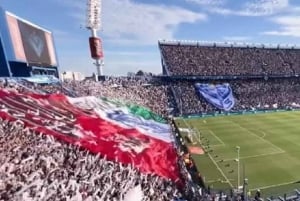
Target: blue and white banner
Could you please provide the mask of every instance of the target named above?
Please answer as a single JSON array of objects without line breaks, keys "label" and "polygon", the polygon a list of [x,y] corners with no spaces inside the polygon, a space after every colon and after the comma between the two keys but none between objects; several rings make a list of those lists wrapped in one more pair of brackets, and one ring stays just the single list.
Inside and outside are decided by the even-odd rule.
[{"label": "blue and white banner", "polygon": [[195,88],[197,93],[202,95],[205,99],[207,101],[216,107],[223,110],[228,111],[234,106],[235,102],[230,85],[228,83],[224,84],[213,85],[211,84],[201,84],[197,83],[195,86]]},{"label": "blue and white banner", "polygon": [[50,75],[33,75],[35,76],[28,77],[24,77],[23,79],[29,82],[40,84],[45,84],[58,83],[59,81],[59,79],[54,76]]}]

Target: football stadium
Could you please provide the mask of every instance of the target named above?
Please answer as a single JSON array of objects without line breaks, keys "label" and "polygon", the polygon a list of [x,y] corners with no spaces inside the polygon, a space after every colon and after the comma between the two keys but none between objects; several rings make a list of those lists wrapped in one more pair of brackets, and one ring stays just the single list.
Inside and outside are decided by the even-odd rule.
[{"label": "football stadium", "polygon": [[99,21],[102,7],[101,0],[87,0],[87,22],[86,27],[92,35],[86,39],[90,49],[89,54],[95,65],[97,73],[82,80],[61,78],[53,33],[43,26],[38,25],[4,9],[0,8],[0,201],[62,200],[79,201],[223,201],[245,201],[249,200],[288,201],[300,200],[300,61],[300,46],[294,45],[266,44],[253,44],[233,42],[214,42],[179,40],[158,40],[157,51],[160,55],[162,75],[142,73],[128,76],[108,76],[103,74],[104,51],[102,45],[102,40],[97,34],[101,29]]}]

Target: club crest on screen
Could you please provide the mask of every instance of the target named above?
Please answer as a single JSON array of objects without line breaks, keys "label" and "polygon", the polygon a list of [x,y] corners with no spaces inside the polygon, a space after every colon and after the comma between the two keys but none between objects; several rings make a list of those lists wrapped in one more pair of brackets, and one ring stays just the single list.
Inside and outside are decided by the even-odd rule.
[{"label": "club crest on screen", "polygon": [[42,53],[44,48],[44,44],[43,39],[36,33],[34,32],[30,34],[28,38],[28,41],[31,46],[38,57],[40,57]]}]

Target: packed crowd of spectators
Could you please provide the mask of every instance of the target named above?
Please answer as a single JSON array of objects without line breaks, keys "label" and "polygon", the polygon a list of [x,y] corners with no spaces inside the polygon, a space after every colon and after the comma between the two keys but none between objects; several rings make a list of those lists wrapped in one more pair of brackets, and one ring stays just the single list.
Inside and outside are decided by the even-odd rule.
[{"label": "packed crowd of spectators", "polygon": [[213,76],[254,75],[292,75],[296,73],[300,74],[300,50],[296,49],[265,48],[245,47],[223,47],[195,45],[178,45],[160,44],[163,59],[164,59],[169,75],[190,75]]},{"label": "packed crowd of spectators", "polygon": [[265,109],[283,109],[295,107],[299,107],[300,101],[300,79],[276,79],[274,80],[267,80],[269,81],[262,80],[258,81],[234,82],[232,84],[234,95],[237,101],[236,105],[235,110],[242,110]]},{"label": "packed crowd of spectators", "polygon": [[[236,101],[232,111],[243,111],[248,110],[300,108],[300,78],[268,78],[267,75],[294,75],[300,72],[300,62],[299,49],[275,49],[247,47],[228,47],[180,45],[172,45],[160,44],[162,55],[169,75],[202,75],[206,76],[239,75],[266,75],[265,79],[236,79],[232,80],[168,81],[163,78],[154,80],[150,77],[108,77],[104,80],[96,82],[92,79],[81,81],[70,80],[55,84],[37,84],[22,80],[14,81],[5,79],[0,82],[0,88],[22,92],[47,94],[48,93],[62,93],[72,97],[89,96],[104,97],[130,104],[137,104],[149,108],[153,111],[165,117],[169,116],[171,112],[177,112],[171,114],[190,114],[213,113],[220,111],[195,92],[195,83],[206,83],[210,84],[229,83]],[[121,200],[126,201],[141,200],[177,200],[181,199],[198,200],[230,199],[237,200],[227,196],[218,199],[208,191],[200,187],[201,180],[196,167],[174,122],[169,121],[175,138],[175,145],[179,158],[178,163],[184,183],[184,188],[179,189],[174,183],[161,177],[149,174],[142,174],[132,166],[106,160],[105,156],[91,154],[78,146],[61,142],[48,135],[37,133],[25,127],[22,122],[8,122],[0,118],[0,200],[66,200],[86,201],[101,200]]]},{"label": "packed crowd of spectators", "polygon": [[195,88],[195,83],[211,83],[215,84],[222,83],[228,83],[232,89],[235,100],[235,105],[231,111],[238,111],[262,109],[282,109],[300,107],[300,81],[298,78],[256,79],[217,81],[210,82],[210,81],[193,81],[161,82],[157,83],[150,80],[132,77],[110,77],[103,81],[95,82],[94,80],[78,81],[72,81],[64,82],[63,85],[33,85],[29,83],[22,83],[25,87],[20,87],[20,90],[28,89],[28,91],[33,90],[48,93],[62,93],[69,95],[68,93],[72,93],[78,96],[89,96],[105,97],[121,101],[124,103],[137,104],[146,107],[163,116],[167,117],[172,108],[174,110],[179,110],[181,114],[192,114],[211,113],[219,110],[196,93]]},{"label": "packed crowd of spectators", "polygon": [[124,103],[141,105],[150,109],[156,113],[167,117],[170,100],[170,86],[162,82],[160,83],[150,81],[152,80],[133,77],[107,77],[106,80],[96,82],[92,78],[91,80],[77,81],[71,80],[55,84],[39,84],[33,83],[23,80],[17,80],[19,82],[4,80],[0,83],[3,87],[9,87],[17,89],[22,92],[31,92],[45,94],[58,93],[62,93],[69,96],[74,97],[90,96],[103,97],[119,101]]},{"label": "packed crowd of spectators", "polygon": [[[300,104],[300,79],[294,79],[291,78],[287,79],[273,79],[265,80],[261,79],[257,80],[236,80],[226,81],[232,89],[235,101],[235,105],[231,111],[236,111],[272,109],[276,109],[299,108]],[[195,82],[181,82],[174,85],[176,92],[179,96],[179,106],[182,110],[182,114],[189,114],[212,113],[219,110],[215,107],[214,107],[209,103],[202,97],[197,94],[195,88]],[[221,81],[218,81],[213,84],[225,83]]]},{"label": "packed crowd of spectators", "polygon": [[208,111],[212,111],[216,109],[211,106],[211,105],[204,101],[200,101],[200,100],[196,93],[195,88],[192,83],[185,82],[181,82],[174,85],[175,94],[176,92],[177,94],[178,99],[179,97],[178,106],[181,113],[182,114],[193,114],[204,113]]},{"label": "packed crowd of spectators", "polygon": [[140,79],[132,77],[110,77],[103,81],[96,82],[93,80],[79,81],[75,81],[65,82],[64,85],[67,88],[71,89],[76,92],[80,96],[90,96],[105,97],[116,100],[121,101],[124,103],[132,103],[140,105],[149,108],[153,111],[163,116],[167,116],[168,112],[168,107],[169,103],[168,96],[168,92],[171,88],[167,85],[154,83],[146,79]]},{"label": "packed crowd of spectators", "polygon": [[10,201],[22,200],[26,201],[35,200],[74,200],[78,201],[83,200],[88,201],[101,200],[106,201],[122,200],[126,201],[139,200],[156,200],[154,201],[171,200],[182,196],[173,182],[154,175],[150,175],[142,174],[136,169],[131,166],[125,166],[120,163],[109,161],[98,155],[93,155],[81,149],[77,146],[60,142],[48,135],[34,133],[31,130],[24,128],[22,124],[10,123],[1,119],[0,126],[0,200]]},{"label": "packed crowd of spectators", "polygon": [[[199,195],[195,187],[193,192],[187,187],[178,189],[174,182],[151,174],[143,174],[130,165],[126,166],[119,163],[106,160],[104,156],[94,155],[74,145],[64,143],[56,140],[52,137],[41,133],[38,134],[30,129],[26,128],[22,122],[8,122],[0,118],[0,200],[84,200],[88,201],[97,200],[142,200],[185,200],[186,196],[190,196],[190,200],[198,200],[203,198],[194,195]],[[42,85],[23,82],[17,82],[10,80],[1,80],[0,85],[1,88],[18,92],[53,93],[62,93],[63,88],[67,86],[72,86],[75,91],[80,95],[86,95],[86,89],[93,90],[95,86],[93,81],[65,83],[65,86],[53,85]],[[111,84],[101,83],[106,84],[107,88],[102,88],[110,98],[117,98],[109,90],[115,86],[122,78],[114,78],[116,81],[107,80]],[[122,86],[117,86],[121,91],[124,86],[123,94],[117,91],[118,97],[128,98],[128,91],[132,89],[125,81]],[[191,179],[187,170],[182,167],[182,176],[187,182]],[[148,89],[151,85],[145,83],[139,90],[145,90],[144,96]],[[187,153],[179,149],[177,154],[182,155]],[[154,90],[156,96],[164,92],[163,88],[158,88],[163,90],[158,93]],[[130,94],[135,97],[140,92]],[[86,88],[80,88],[84,82]]]},{"label": "packed crowd of spectators", "polygon": [[[47,200],[59,200],[63,198],[67,200],[126,200],[126,196],[134,194],[143,196],[142,200],[170,200],[181,197],[181,192],[172,182],[156,176],[142,174],[132,167],[109,161],[102,157],[90,154],[76,146],[59,142],[48,136],[34,133],[29,130],[4,121],[0,119],[0,200],[40,200],[43,196]],[[76,81],[67,81],[62,84],[42,85],[25,82],[13,82],[5,80],[0,83],[1,88],[23,92],[60,93],[71,93],[76,96],[98,96],[120,100],[124,102],[137,104],[147,107],[160,114],[166,116],[172,107],[180,110],[182,114],[194,114],[215,112],[219,110],[197,95],[195,89],[195,81],[186,81],[166,82],[162,80],[159,82],[148,79],[129,77],[110,77],[103,81],[95,82],[94,80]],[[261,109],[277,109],[291,107],[300,107],[300,80],[296,78],[284,78],[280,79],[271,79],[227,80],[232,89],[236,102],[233,111]],[[182,148],[183,140],[177,139],[178,156],[183,160],[179,161],[185,181],[192,186],[187,193],[191,195],[190,200],[203,200],[210,199],[209,194],[205,193],[205,197],[193,197],[206,192],[197,192],[199,186],[193,186],[192,177],[197,176],[197,172],[193,166],[189,167],[181,161],[186,161],[187,151]],[[171,124],[176,137],[180,137],[175,130],[174,124]],[[214,81],[213,84],[224,83],[224,81]],[[202,81],[202,83],[210,83],[210,81]]]}]

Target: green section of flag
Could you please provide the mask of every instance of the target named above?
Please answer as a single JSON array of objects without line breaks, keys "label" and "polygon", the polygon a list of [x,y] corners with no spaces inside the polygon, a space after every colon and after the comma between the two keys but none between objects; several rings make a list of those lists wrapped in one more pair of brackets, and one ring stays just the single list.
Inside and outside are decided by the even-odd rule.
[{"label": "green section of flag", "polygon": [[151,111],[150,109],[136,105],[127,105],[129,109],[130,113],[131,113],[137,116],[140,116],[147,120],[153,120],[157,122],[164,123],[166,123],[166,120],[164,118],[157,114]]},{"label": "green section of flag", "polygon": [[152,120],[161,123],[167,123],[165,119],[161,116],[155,113],[149,109],[145,107],[140,106],[135,104],[124,104],[121,102],[117,100],[107,99],[109,98],[104,98],[102,97],[101,99],[110,103],[114,104],[119,107],[127,107],[129,113],[130,113],[136,116],[139,116],[146,120]]}]

